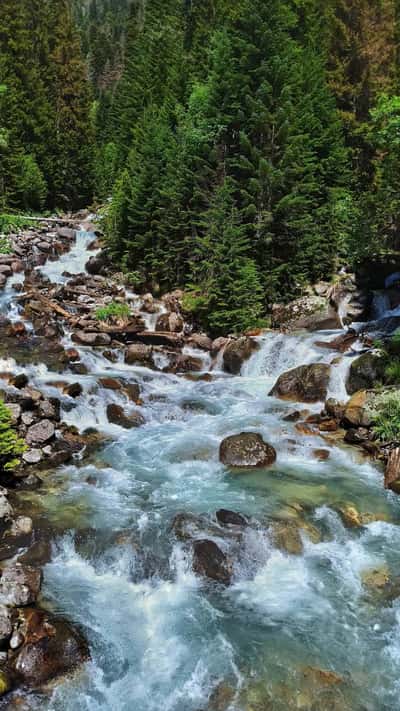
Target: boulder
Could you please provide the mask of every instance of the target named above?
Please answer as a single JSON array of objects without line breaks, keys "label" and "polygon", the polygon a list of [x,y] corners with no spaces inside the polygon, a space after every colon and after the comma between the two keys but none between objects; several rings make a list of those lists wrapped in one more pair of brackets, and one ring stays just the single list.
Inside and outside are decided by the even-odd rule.
[{"label": "boulder", "polygon": [[138,402],[140,398],[140,386],[136,383],[127,383],[124,387],[124,392],[130,400],[134,402]]},{"label": "boulder", "polygon": [[213,341],[205,334],[194,333],[190,337],[188,341],[189,345],[196,348],[207,351],[211,351],[213,345]]},{"label": "boulder", "polygon": [[381,354],[373,352],[367,352],[352,361],[346,383],[347,392],[351,395],[360,390],[373,388],[378,383],[383,382],[385,375],[385,364],[384,359]]},{"label": "boulder", "polygon": [[53,398],[39,402],[38,409],[39,416],[43,418],[52,419],[58,421],[60,420],[60,409],[61,405],[59,400],[56,398]]},{"label": "boulder", "polygon": [[73,672],[76,668],[89,659],[89,651],[87,643],[80,632],[65,621],[45,611],[34,608],[18,609],[18,618],[15,624],[15,630],[18,634],[21,642],[16,651],[10,655],[10,665],[13,672],[22,683],[30,687],[37,688],[55,678]]},{"label": "boulder", "polygon": [[232,575],[232,566],[228,558],[214,541],[205,539],[199,540],[193,542],[193,569],[197,574],[208,578],[225,585],[229,585]]},{"label": "boulder", "polygon": [[106,333],[92,332],[86,332],[81,330],[73,333],[72,336],[72,340],[77,343],[87,346],[105,346],[110,345],[111,341],[110,335]]},{"label": "boulder", "polygon": [[303,551],[303,544],[299,527],[295,521],[280,521],[272,524],[270,531],[273,542],[276,547],[292,555],[300,555]]},{"label": "boulder", "polygon": [[183,330],[184,322],[182,318],[179,314],[175,312],[168,313],[162,314],[157,318],[156,327],[156,331],[160,331],[162,332],[167,331],[177,333],[179,333]]},{"label": "boulder", "polygon": [[110,378],[106,377],[108,378],[100,378],[99,380],[99,384],[102,388],[117,391],[122,389],[122,385],[120,381],[114,378]]},{"label": "boulder", "polygon": [[20,405],[16,403],[7,403],[7,408],[11,415],[11,421],[12,425],[16,425],[19,421],[21,417],[22,411],[22,409]]},{"label": "boulder", "polygon": [[280,376],[269,394],[282,399],[304,402],[317,402],[326,398],[330,377],[331,368],[328,364],[315,363],[313,364],[300,366],[284,373]]},{"label": "boulder", "polygon": [[43,457],[42,450],[40,449],[36,449],[32,448],[23,453],[22,458],[24,463],[31,465],[34,465],[40,463]]},{"label": "boulder", "polygon": [[334,329],[340,327],[340,323],[337,312],[329,303],[327,296],[320,297],[315,294],[308,294],[287,304],[274,304],[272,308],[272,324],[274,328],[283,328],[291,330],[306,329],[313,331],[317,331],[325,329]]},{"label": "boulder", "polygon": [[22,606],[29,605],[35,602],[39,594],[42,580],[41,570],[31,566],[23,565],[17,563],[4,569],[0,579],[0,603],[12,606]]},{"label": "boulder", "polygon": [[146,422],[140,412],[131,412],[128,414],[125,413],[122,407],[116,404],[112,403],[107,406],[107,417],[110,422],[126,429],[131,429],[142,425]]},{"label": "boulder", "polygon": [[276,451],[272,446],[264,441],[260,434],[249,432],[244,432],[239,434],[230,436],[224,439],[221,443],[219,453],[220,461],[227,466],[237,468],[262,468],[270,466],[276,461]]},{"label": "boulder", "polygon": [[244,362],[249,359],[252,354],[257,347],[255,341],[248,337],[242,337],[235,340],[231,340],[226,346],[223,355],[223,363],[225,371],[234,375],[238,375]]},{"label": "boulder", "polygon": [[204,515],[197,515],[189,513],[178,513],[173,520],[170,529],[178,540],[186,542],[198,539],[204,539],[206,536],[216,538],[221,537],[223,532],[219,525]]},{"label": "boulder", "polygon": [[100,252],[97,254],[92,256],[88,261],[85,266],[86,271],[91,275],[95,275],[102,274],[105,270],[108,264],[109,264],[109,260],[107,256],[104,252]]},{"label": "boulder", "polygon": [[29,427],[26,437],[26,441],[28,445],[41,445],[46,443],[51,440],[54,436],[55,432],[55,428],[54,423],[47,419],[44,419],[33,425]]},{"label": "boulder", "polygon": [[82,386],[80,383],[76,382],[74,383],[68,384],[63,390],[64,394],[65,394],[72,398],[76,398],[80,396],[82,394],[83,390]]},{"label": "boulder", "polygon": [[136,343],[130,345],[125,352],[125,363],[130,365],[139,364],[148,364],[152,362],[152,347],[141,343]]},{"label": "boulder", "polygon": [[27,387],[29,380],[28,382],[28,377],[25,373],[21,373],[17,375],[16,375],[10,380],[10,384],[16,388],[18,389],[22,389],[26,387]]},{"label": "boulder", "polygon": [[215,358],[221,350],[225,348],[230,341],[228,338],[224,337],[218,337],[212,341],[211,352],[212,357]]},{"label": "boulder", "polygon": [[346,405],[344,411],[341,423],[345,428],[371,427],[372,422],[371,416],[369,413],[367,407],[369,396],[365,390],[361,390],[354,394]]}]

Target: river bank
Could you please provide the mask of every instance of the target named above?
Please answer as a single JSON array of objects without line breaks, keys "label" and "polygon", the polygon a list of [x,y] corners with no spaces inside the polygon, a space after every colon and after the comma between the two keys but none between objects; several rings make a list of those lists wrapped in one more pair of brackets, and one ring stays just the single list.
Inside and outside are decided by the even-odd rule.
[{"label": "river bank", "polygon": [[[7,278],[2,295],[2,386],[5,400],[13,406],[19,432],[31,441],[24,464],[8,493],[14,510],[5,530],[23,517],[32,520],[32,539],[15,541],[13,556],[1,564],[5,570],[43,541],[51,544],[46,555],[32,566],[43,570],[43,585],[36,603],[50,615],[67,619],[89,644],[71,666],[79,671],[53,688],[4,697],[2,708],[91,709],[169,709],[173,711],[283,709],[397,709],[398,645],[397,594],[399,511],[397,497],[383,489],[383,470],[354,447],[344,447],[342,431],[320,427],[334,417],[320,414],[325,399],[348,400],[345,384],[357,351],[347,355],[326,347],[341,331],[287,335],[271,332],[228,342],[185,331],[177,293],[155,300],[151,296],[139,297],[110,278],[94,232],[65,233],[44,230],[24,265]],[[231,468],[220,461],[221,442],[241,432],[255,432],[274,448],[277,457],[264,469]],[[288,370],[306,365],[322,374],[322,391],[304,400],[304,372],[288,401],[270,394]],[[130,304],[129,324],[108,324],[93,317],[96,311],[118,301]]]}]

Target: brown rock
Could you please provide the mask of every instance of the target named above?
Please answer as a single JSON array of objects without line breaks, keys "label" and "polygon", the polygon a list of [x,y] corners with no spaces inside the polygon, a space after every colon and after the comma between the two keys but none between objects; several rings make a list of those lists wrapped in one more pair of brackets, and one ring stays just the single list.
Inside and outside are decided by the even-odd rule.
[{"label": "brown rock", "polygon": [[366,408],[368,401],[368,394],[364,389],[354,394],[346,405],[345,408],[342,420],[342,425],[346,427],[369,427],[372,423],[371,417],[367,412]]},{"label": "brown rock", "polygon": [[124,391],[127,396],[130,400],[134,402],[138,402],[140,399],[140,388],[138,384],[136,383],[127,383],[124,387]]},{"label": "brown rock", "polygon": [[107,417],[110,422],[126,429],[131,429],[142,425],[146,422],[140,412],[136,412],[126,414],[121,406],[113,403],[107,406]]},{"label": "brown rock", "polygon": [[316,402],[321,400],[325,400],[329,383],[330,375],[330,366],[325,364],[317,363],[300,366],[284,373],[279,377],[275,385],[269,394],[282,399],[299,401],[304,402]]},{"label": "brown rock", "polygon": [[67,362],[75,362],[80,360],[80,355],[78,350],[74,348],[70,348],[65,351],[65,355]]},{"label": "brown rock", "polygon": [[77,343],[88,346],[103,346],[110,345],[111,341],[111,337],[106,333],[77,331],[72,334],[72,340]]},{"label": "brown rock", "polygon": [[236,340],[231,340],[226,346],[223,355],[223,359],[224,369],[229,373],[237,376],[240,372],[243,364],[252,354],[257,347],[256,343],[250,338],[246,337],[242,337]]},{"label": "brown rock", "polygon": [[215,542],[211,540],[199,540],[193,542],[193,570],[198,574],[228,586],[232,575],[232,567],[230,562],[225,554],[221,550]]},{"label": "brown rock", "polygon": [[100,378],[99,381],[100,386],[106,389],[117,391],[122,389],[122,385],[120,381],[114,378]]},{"label": "brown rock", "polygon": [[211,339],[205,334],[194,333],[190,337],[188,341],[189,345],[202,350],[209,351],[212,349],[213,343]]},{"label": "brown rock", "polygon": [[125,352],[125,363],[132,365],[140,363],[141,365],[142,363],[149,364],[152,360],[152,347],[141,343],[136,343],[129,346]]},{"label": "brown rock", "polygon": [[319,423],[319,430],[322,432],[335,432],[338,428],[337,422],[333,419],[328,419],[330,420],[325,420]]},{"label": "brown rock", "polygon": [[329,450],[316,448],[317,449],[313,449],[312,453],[314,457],[320,461],[324,461],[328,459],[330,457],[330,453]]},{"label": "brown rock", "polygon": [[63,620],[47,612],[34,608],[27,608],[18,610],[18,620],[15,626],[22,638],[22,643],[16,652],[11,658],[11,667],[22,683],[34,688],[38,688],[42,685],[59,676],[73,672],[77,667],[89,659],[89,652],[87,644],[80,632]]},{"label": "brown rock", "polygon": [[72,398],[76,398],[80,396],[82,394],[83,390],[82,386],[80,383],[76,382],[75,383],[69,384],[63,389],[64,394],[65,394]]},{"label": "brown rock", "polygon": [[221,443],[219,453],[220,461],[227,466],[237,468],[262,468],[270,466],[276,461],[276,452],[274,448],[263,440],[259,433],[245,432],[239,434],[230,436],[224,439]]}]

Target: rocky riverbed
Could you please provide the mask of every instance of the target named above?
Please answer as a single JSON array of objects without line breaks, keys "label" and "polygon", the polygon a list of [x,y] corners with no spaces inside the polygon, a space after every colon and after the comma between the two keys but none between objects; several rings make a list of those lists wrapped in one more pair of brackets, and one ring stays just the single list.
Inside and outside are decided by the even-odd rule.
[{"label": "rocky riverbed", "polygon": [[[340,288],[329,294],[324,284],[307,303],[307,324],[298,324],[299,304],[291,311],[276,308],[274,317],[284,330],[214,340],[196,330],[184,310],[179,290],[156,300],[151,294],[138,295],[111,269],[95,227],[81,215],[74,222],[44,223],[12,239],[13,253],[2,257],[0,394],[11,412],[15,429],[27,444],[19,466],[3,476],[0,498],[1,533],[0,544],[0,686],[3,708],[159,710],[162,706],[173,711],[254,711],[260,709],[396,709],[398,668],[397,626],[399,505],[396,495],[384,489],[382,460],[389,460],[386,484],[396,491],[399,457],[380,447],[373,435],[367,407],[380,365],[374,356],[361,354],[368,346],[368,328],[341,331]],[[366,303],[348,277],[344,300],[353,318],[361,315]],[[337,330],[299,333],[297,327],[315,325]],[[105,320],[98,315],[112,305],[117,316]]]}]

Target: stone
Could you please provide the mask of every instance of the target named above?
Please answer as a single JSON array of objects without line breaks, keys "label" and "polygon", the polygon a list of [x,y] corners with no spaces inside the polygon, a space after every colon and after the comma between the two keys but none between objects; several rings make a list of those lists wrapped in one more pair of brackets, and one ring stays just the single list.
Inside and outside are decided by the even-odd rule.
[{"label": "stone", "polygon": [[188,341],[189,345],[196,348],[207,351],[211,351],[213,345],[213,341],[205,334],[194,333],[190,337]]},{"label": "stone", "polygon": [[152,347],[141,343],[136,343],[130,345],[125,352],[125,363],[130,365],[141,364],[147,364],[151,363],[152,359]]},{"label": "stone", "polygon": [[121,406],[112,403],[107,406],[107,415],[108,421],[126,429],[131,429],[143,425],[145,421],[142,415],[137,411],[126,414]]},{"label": "stone", "polygon": [[12,686],[11,681],[8,675],[5,670],[0,670],[0,697],[4,696],[6,694],[11,690]]},{"label": "stone", "polygon": [[43,454],[41,449],[34,449],[32,448],[23,453],[22,457],[23,461],[24,462],[29,465],[34,465],[40,463],[43,457]]},{"label": "stone", "polygon": [[197,574],[208,578],[225,585],[229,585],[232,574],[232,566],[226,555],[222,552],[218,545],[213,540],[198,540],[193,542],[193,569]]},{"label": "stone", "polygon": [[264,441],[260,434],[251,432],[244,432],[239,434],[230,436],[224,439],[220,444],[219,455],[220,461],[227,466],[237,468],[262,468],[271,466],[276,461],[276,451],[272,446]]},{"label": "stone", "polygon": [[215,358],[221,350],[225,348],[226,346],[230,341],[231,340],[225,337],[218,337],[212,341],[211,352],[212,357]]},{"label": "stone", "polygon": [[233,375],[239,375],[244,362],[249,359],[252,354],[257,347],[255,341],[247,337],[242,337],[238,339],[229,341],[224,350],[223,359],[224,370]]},{"label": "stone", "polygon": [[334,419],[327,419],[319,423],[319,430],[322,432],[334,432],[338,429],[338,425],[336,420]]},{"label": "stone", "polygon": [[18,389],[20,389],[25,388],[28,384],[28,378],[26,374],[24,373],[20,373],[12,378],[10,382],[11,385]]},{"label": "stone", "polygon": [[25,411],[27,412],[23,412],[21,417],[21,421],[24,426],[28,427],[34,423],[38,419],[35,412],[33,411]]},{"label": "stone", "polygon": [[354,394],[346,405],[344,411],[341,423],[344,427],[352,428],[363,427],[370,427],[372,423],[372,419],[367,410],[368,398],[368,394],[364,389]]},{"label": "stone", "polygon": [[345,526],[350,528],[359,527],[363,525],[362,517],[358,511],[354,506],[350,505],[346,505],[339,508],[339,513]]},{"label": "stone", "polygon": [[174,333],[178,333],[182,332],[184,324],[183,318],[175,312],[161,314],[157,319],[155,329],[157,331],[162,331],[160,332],[168,331]]},{"label": "stone", "polygon": [[351,428],[347,430],[345,435],[344,440],[347,444],[361,445],[368,441],[369,437],[369,430],[365,428],[360,427],[358,428]]},{"label": "stone", "polygon": [[15,537],[26,536],[32,534],[33,530],[33,522],[31,518],[27,516],[19,516],[13,521],[7,535]]},{"label": "stone", "polygon": [[120,381],[114,378],[100,378],[99,381],[99,385],[103,388],[115,391],[121,390],[122,389],[122,385]]},{"label": "stone", "polygon": [[52,398],[49,400],[44,400],[40,402],[38,406],[38,410],[40,417],[48,419],[60,420],[60,409],[61,405],[59,400],[56,398]]},{"label": "stone", "polygon": [[136,383],[127,383],[124,387],[124,392],[130,400],[134,402],[138,402],[140,399],[140,386]]},{"label": "stone", "polygon": [[346,383],[346,390],[351,396],[358,391],[372,388],[377,384],[384,382],[385,376],[385,361],[380,353],[367,352],[352,361]]},{"label": "stone", "polygon": [[204,539],[206,536],[215,538],[227,534],[220,527],[219,525],[212,521],[204,515],[197,515],[189,513],[178,513],[172,521],[170,529],[178,540],[183,541],[191,541],[197,539]]},{"label": "stone", "polygon": [[53,423],[48,419],[44,419],[33,425],[29,428],[26,437],[26,441],[28,445],[44,444],[51,440],[54,436],[55,432],[55,427]]},{"label": "stone", "polygon": [[345,404],[340,402],[333,398],[328,398],[325,403],[324,409],[328,416],[329,416],[340,422],[343,417],[345,409]]},{"label": "stone", "polygon": [[390,581],[389,568],[385,565],[379,568],[368,570],[362,572],[361,577],[363,583],[366,587],[374,589],[381,589],[386,587]]},{"label": "stone", "polygon": [[0,604],[0,644],[2,644],[10,638],[12,633],[12,620],[11,609],[4,604]]},{"label": "stone", "polygon": [[89,274],[94,275],[102,274],[105,270],[105,269],[109,264],[109,260],[105,252],[99,252],[99,253],[91,257],[86,264],[85,267],[86,270]]},{"label": "stone", "polygon": [[300,366],[284,373],[279,376],[278,380],[269,394],[282,399],[304,402],[316,402],[326,399],[330,376],[331,369],[329,365],[320,363],[311,364]]},{"label": "stone", "polygon": [[300,555],[303,551],[303,544],[298,524],[294,521],[279,521],[272,524],[270,528],[271,535],[274,545],[278,548],[292,555]]},{"label": "stone", "polygon": [[73,333],[71,338],[75,342],[88,346],[106,346],[111,344],[111,339],[110,335],[106,333],[92,332],[86,332],[81,330]]},{"label": "stone", "polygon": [[312,450],[312,453],[314,457],[320,461],[326,461],[330,456],[330,451],[326,449],[318,448]]},{"label": "stone", "polygon": [[11,658],[10,663],[13,672],[22,683],[32,688],[39,688],[44,684],[62,675],[69,674],[74,671],[90,657],[88,646],[81,633],[65,621],[46,611],[35,608],[18,609],[17,629],[22,636],[23,641]]},{"label": "stone", "polygon": [[221,509],[216,512],[216,518],[219,524],[223,526],[229,525],[240,526],[242,527],[247,525],[248,521],[242,514],[225,509]]},{"label": "stone", "polygon": [[63,389],[63,393],[72,398],[76,398],[80,396],[82,394],[83,390],[82,386],[80,383],[76,382],[74,383],[69,384]]},{"label": "stone", "polygon": [[65,351],[65,357],[68,363],[79,361],[80,359],[80,355],[78,350],[74,348],[70,348]]},{"label": "stone", "polygon": [[327,296],[320,297],[315,294],[308,294],[293,301],[286,304],[273,304],[272,309],[272,324],[274,328],[279,328],[283,327],[287,330],[307,329],[311,331],[318,331],[326,329],[335,329],[341,327],[337,312],[331,305]]},{"label": "stone", "polygon": [[22,606],[29,605],[35,602],[40,591],[42,579],[41,570],[32,566],[21,565],[19,562],[4,569],[0,579],[0,602],[12,606]]},{"label": "stone", "polygon": [[9,411],[11,415],[11,424],[14,425],[18,424],[19,421],[21,417],[22,411],[22,409],[20,405],[15,403],[7,403],[7,408]]},{"label": "stone", "polygon": [[2,492],[0,495],[0,520],[9,518],[12,514],[13,510],[6,497]]}]

